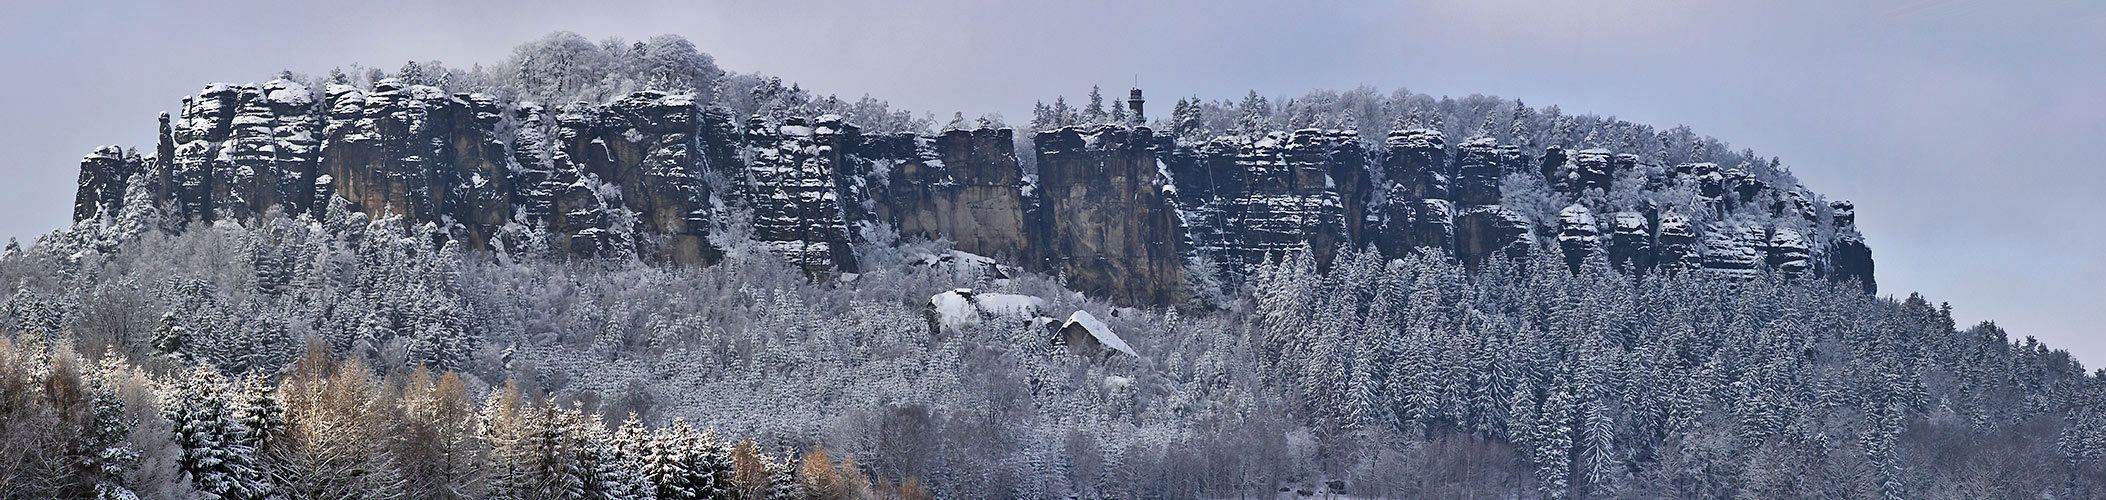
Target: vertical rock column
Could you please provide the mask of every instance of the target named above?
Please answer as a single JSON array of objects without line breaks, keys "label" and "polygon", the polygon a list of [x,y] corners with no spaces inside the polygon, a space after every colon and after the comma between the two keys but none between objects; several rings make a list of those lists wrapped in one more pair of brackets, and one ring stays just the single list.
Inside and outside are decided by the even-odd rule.
[{"label": "vertical rock column", "polygon": [[268,106],[273,126],[270,130],[272,152],[270,169],[275,173],[266,186],[259,182],[258,190],[270,190],[276,203],[280,204],[285,214],[292,215],[310,211],[316,202],[316,182],[320,175],[324,118],[309,87],[289,80],[272,80],[262,87],[264,105]]},{"label": "vertical rock column", "polygon": [[1489,138],[1479,138],[1467,142],[1459,147],[1455,180],[1454,199],[1457,205],[1456,236],[1452,254],[1467,264],[1476,265],[1499,253],[1510,259],[1519,259],[1525,256],[1532,242],[1529,224],[1524,217],[1502,205],[1502,184],[1505,174],[1528,171],[1529,159],[1521,153],[1518,146],[1498,144]]},{"label": "vertical rock column", "polygon": [[[1333,163],[1340,150],[1358,151],[1357,146],[1345,146],[1357,139],[1350,134],[1306,128],[1291,134],[1275,132],[1262,137],[1226,136],[1207,141],[1194,155],[1173,155],[1163,166],[1173,177],[1175,199],[1188,235],[1189,250],[1217,261],[1230,278],[1251,273],[1262,263],[1307,244],[1321,267],[1330,264],[1339,245],[1353,243],[1347,225],[1346,197],[1333,173],[1347,169]],[[1199,168],[1169,165],[1187,161],[1186,157],[1198,158]],[[1350,177],[1349,181],[1362,181],[1363,177]],[[1358,161],[1349,166],[1364,168]]]},{"label": "vertical rock column", "polygon": [[1451,252],[1455,247],[1454,207],[1450,200],[1450,174],[1444,138],[1439,131],[1428,129],[1392,131],[1386,139],[1381,167],[1384,175],[1383,204],[1373,209],[1374,227],[1371,239],[1386,256],[1400,257],[1425,246]]},{"label": "vertical rock column", "polygon": [[440,221],[441,206],[449,204],[450,187],[457,184],[452,144],[454,127],[451,120],[466,114],[466,104],[456,101],[435,87],[416,85],[405,86],[391,79],[382,79],[370,94],[349,85],[332,85],[327,88],[328,114],[320,172],[328,177],[328,188],[319,190],[345,198],[355,209],[368,214],[396,213],[412,224]]},{"label": "vertical rock column", "polygon": [[624,193],[606,182],[592,166],[597,162],[603,164],[610,155],[607,142],[597,135],[600,110],[586,103],[580,102],[560,107],[556,115],[555,142],[557,146],[552,153],[548,189],[553,198],[548,226],[564,245],[564,251],[573,256],[588,257],[610,255],[630,247],[627,228],[620,219]]},{"label": "vertical rock column", "polygon": [[670,95],[659,92],[635,92],[609,105],[594,123],[590,142],[571,141],[566,144],[583,146],[571,156],[586,160],[586,169],[602,181],[620,186],[622,205],[637,215],[639,230],[664,236],[664,247],[653,249],[657,259],[680,264],[704,264],[716,261],[718,252],[708,244],[707,237],[712,213],[708,204],[709,188],[703,178],[699,137],[701,110],[687,95]]},{"label": "vertical rock column", "polygon": [[489,250],[500,229],[510,218],[515,188],[514,177],[501,128],[505,111],[493,96],[477,93],[458,93],[451,97],[460,107],[446,124],[449,128],[447,148],[453,161],[446,176],[454,181],[450,186],[434,186],[444,189],[438,210],[452,221],[452,234],[470,249]]},{"label": "vertical rock column", "polygon": [[1867,293],[1877,293],[1877,286],[1874,277],[1874,260],[1870,249],[1854,225],[1855,216],[1853,203],[1848,201],[1836,201],[1829,203],[1836,234],[1830,243],[1828,254],[1829,278],[1836,280],[1856,279]]},{"label": "vertical rock column", "polygon": [[114,216],[121,207],[126,195],[127,183],[131,176],[146,173],[146,164],[134,153],[129,153],[117,146],[104,146],[98,148],[83,158],[78,179],[73,219],[76,222],[95,219],[102,216]]},{"label": "vertical rock column", "polygon": [[208,86],[197,96],[185,100],[172,131],[172,140],[176,145],[171,155],[173,190],[182,219],[212,220],[215,215],[215,194],[223,191],[215,186],[216,172],[231,171],[231,160],[222,153],[228,147],[235,117],[240,108],[242,94],[236,87],[220,82]]}]

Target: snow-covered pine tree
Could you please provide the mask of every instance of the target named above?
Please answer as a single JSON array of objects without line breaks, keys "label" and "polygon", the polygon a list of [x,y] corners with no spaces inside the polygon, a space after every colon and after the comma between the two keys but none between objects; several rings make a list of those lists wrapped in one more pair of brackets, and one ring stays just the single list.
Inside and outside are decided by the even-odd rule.
[{"label": "snow-covered pine tree", "polygon": [[130,380],[133,371],[113,349],[104,353],[102,362],[94,367],[93,372],[83,377],[90,387],[92,410],[91,423],[81,437],[84,442],[82,448],[92,454],[92,458],[83,464],[100,473],[94,484],[96,500],[136,500],[140,498],[131,479],[142,458],[142,453],[131,440],[133,433],[139,429],[140,420],[129,413],[121,385]]},{"label": "snow-covered pine tree", "polygon": [[246,411],[240,393],[211,366],[200,365],[188,376],[180,377],[165,399],[169,401],[164,416],[174,423],[177,444],[183,448],[183,457],[179,462],[180,469],[189,476],[192,484],[199,492],[224,500],[262,500],[274,498],[276,491],[260,466],[261,457],[250,441],[252,433],[241,419],[254,413]]},{"label": "snow-covered pine tree", "polygon": [[1261,135],[1271,128],[1272,110],[1266,99],[1258,95],[1255,90],[1251,90],[1238,104],[1236,121],[1237,133],[1248,136],[1257,136]]},{"label": "snow-covered pine tree", "polygon": [[689,500],[705,498],[704,493],[707,484],[698,484],[698,472],[695,467],[697,461],[693,456],[696,440],[693,430],[684,420],[676,419],[673,423],[660,429],[652,435],[643,471],[648,483],[652,485],[657,498],[661,500]]},{"label": "snow-covered pine tree", "polygon": [[730,451],[726,444],[717,437],[713,429],[705,429],[696,436],[694,451],[689,455],[695,459],[696,483],[707,485],[699,489],[703,498],[718,499],[731,497],[736,488],[732,480],[736,471]]},{"label": "snow-covered pine tree", "polygon": [[797,464],[791,461],[790,454],[786,452],[782,459],[767,459],[763,456],[766,467],[766,487],[763,494],[756,500],[790,500],[802,498],[797,479],[794,473],[797,469]]},{"label": "snow-covered pine tree", "polygon": [[583,422],[580,430],[585,437],[579,456],[587,475],[583,492],[585,498],[595,500],[643,500],[652,498],[650,485],[634,462],[626,459],[626,454],[617,438],[617,433],[606,430],[598,415],[583,415]]},{"label": "snow-covered pine tree", "polygon": [[1070,126],[1078,124],[1078,116],[1076,110],[1074,109],[1065,102],[1064,96],[1057,96],[1055,101],[1048,110],[1053,120],[1053,124],[1054,128]]},{"label": "snow-covered pine tree", "polygon": [[1107,116],[1104,106],[1104,100],[1099,86],[1093,85],[1088,97],[1088,101],[1085,107],[1080,110],[1080,117],[1083,123],[1095,124],[1104,122]]}]

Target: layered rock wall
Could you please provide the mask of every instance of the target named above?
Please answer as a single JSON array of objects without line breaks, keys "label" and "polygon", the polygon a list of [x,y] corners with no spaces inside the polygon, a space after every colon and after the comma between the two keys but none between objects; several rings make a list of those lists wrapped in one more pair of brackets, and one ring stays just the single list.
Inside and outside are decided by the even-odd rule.
[{"label": "layered rock wall", "polygon": [[[161,120],[161,141],[151,158],[108,146],[83,158],[74,219],[111,217],[132,197],[172,206],[183,220],[250,219],[272,209],[321,217],[335,204],[376,217],[393,216],[473,249],[516,251],[545,235],[559,252],[577,256],[630,256],[681,265],[707,265],[721,257],[710,234],[737,225],[731,214],[750,213],[750,239],[816,276],[856,271],[864,235],[887,224],[903,236],[952,240],[960,251],[992,256],[1060,276],[1078,290],[1126,304],[1165,305],[1181,300],[1190,262],[1207,258],[1226,280],[1241,279],[1263,262],[1305,245],[1326,266],[1339,248],[1375,248],[1391,258],[1431,251],[1477,266],[1496,257],[1521,260],[1534,248],[1555,252],[1576,270],[1598,254],[1623,273],[1703,269],[1739,277],[1765,272],[1857,280],[1873,291],[1872,260],[1848,202],[1823,203],[1800,186],[1769,186],[1744,169],[1697,163],[1665,167],[1606,150],[1547,148],[1534,158],[1520,148],[1479,137],[1452,147],[1438,130],[1393,131],[1371,150],[1355,131],[1310,129],[1206,138],[1171,138],[1141,126],[1095,125],[1038,132],[1032,137],[1039,171],[1030,177],[1021,169],[1011,129],[946,130],[938,134],[866,135],[840,117],[756,116],[739,123],[723,108],[698,104],[689,96],[640,91],[606,104],[572,103],[552,107],[382,80],[369,88],[331,84],[319,94],[295,82],[279,80],[259,85],[213,84]],[[1589,200],[1548,216],[1517,211],[1501,188],[1514,176],[1536,177],[1566,200]],[[1636,189],[1656,195],[1597,214],[1603,196]],[[1664,206],[1658,193],[1687,193]]]},{"label": "layered rock wall", "polygon": [[1003,257],[1015,262],[1031,262],[1044,259],[1040,254],[1043,222],[1036,219],[1039,202],[1027,183],[1014,150],[1014,131],[1007,129],[984,128],[973,130],[949,129],[932,138],[906,134],[872,139],[867,151],[876,164],[872,171],[881,172],[873,186],[873,216],[894,226],[901,235],[954,240],[957,249],[980,255]]},{"label": "layered rock wall", "polygon": [[1180,244],[1184,231],[1170,198],[1175,187],[1156,157],[1172,145],[1167,137],[1159,137],[1146,127],[1104,126],[1086,128],[1072,127],[1040,133],[1034,138],[1040,172],[1038,190],[1044,214],[1045,268],[1061,276],[1080,291],[1130,304],[1170,304],[1179,299],[1183,284],[1185,256]]}]

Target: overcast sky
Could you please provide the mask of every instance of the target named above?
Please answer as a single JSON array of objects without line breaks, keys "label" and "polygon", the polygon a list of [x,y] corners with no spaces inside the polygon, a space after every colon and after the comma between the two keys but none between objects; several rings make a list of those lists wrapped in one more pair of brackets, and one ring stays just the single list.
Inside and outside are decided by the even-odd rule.
[{"label": "overcast sky", "polygon": [[1874,249],[1881,293],[1950,302],[1963,324],[1993,319],[2016,336],[2035,335],[2098,368],[2106,360],[2106,138],[2106,2],[1902,1],[1888,2],[1458,2],[1442,5],[1413,2],[1193,2],[1128,6],[1121,2],[749,2],[573,7],[587,2],[450,2],[432,7],[393,2],[156,2],[9,6],[0,24],[0,63],[10,77],[0,80],[0,194],[0,235],[30,239],[68,222],[79,158],[100,144],[152,147],[156,115],[211,81],[261,82],[282,69],[313,75],[353,63],[392,69],[411,59],[460,66],[501,61],[512,46],[559,29],[593,38],[683,34],[727,69],[777,74],[821,93],[872,96],[941,117],[994,111],[1027,122],[1032,100],[1085,94],[1093,83],[1119,90],[1137,80],[1164,112],[1175,95],[1234,98],[1251,89],[1272,97],[1366,85],[1456,96],[1483,93],[1667,127],[1679,124],[1783,160],[1807,185],[1833,199],[1856,200],[1860,226]]}]

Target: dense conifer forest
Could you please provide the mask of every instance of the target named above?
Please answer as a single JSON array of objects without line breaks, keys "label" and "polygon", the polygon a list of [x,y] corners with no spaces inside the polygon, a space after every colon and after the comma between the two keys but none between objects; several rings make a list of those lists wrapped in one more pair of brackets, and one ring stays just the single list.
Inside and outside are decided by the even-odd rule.
[{"label": "dense conifer forest", "polygon": [[[1073,290],[1064,277],[955,251],[953,241],[905,236],[880,223],[861,227],[857,272],[815,275],[753,237],[753,213],[733,203],[708,243],[723,254],[712,266],[672,266],[630,254],[578,258],[542,228],[517,228],[520,245],[495,252],[468,250],[438,226],[361,213],[339,198],[312,212],[187,221],[133,189],[140,201],[5,249],[0,269],[0,495],[8,498],[520,498],[660,499],[1195,498],[1337,495],[1379,498],[2099,498],[2106,492],[2106,380],[2063,352],[1989,323],[1956,326],[1948,307],[1921,296],[1875,296],[1859,284],[1764,269],[1752,276],[1691,268],[1630,272],[1598,250],[1573,261],[1553,237],[1473,265],[1432,249],[1399,257],[1352,246],[1277,252],[1233,280],[1195,258],[1175,305],[1131,308]],[[694,93],[738,115],[842,114],[872,130],[930,132],[938,122],[872,99],[820,97],[766,75],[727,73],[678,36],[594,43],[566,32],[521,46],[510,62],[455,70],[434,62],[291,79],[359,86],[385,79],[520,99],[608,101],[641,88]],[[1302,128],[1423,128],[1506,143],[1596,145],[1651,152],[1651,162],[1736,164],[1773,185],[1797,185],[1782,164],[1710,138],[1482,96],[1459,99],[1363,90],[1315,92],[1277,105],[1253,93],[1239,102],[1183,99],[1156,126],[1181,138]],[[1508,176],[1505,201],[1532,222],[1553,223],[1568,203],[1606,213],[1643,205],[1701,205],[1687,188],[1596,190],[1570,200],[1526,176]],[[1057,99],[1032,118],[1031,129],[1125,121],[1094,92],[1082,106]],[[1085,351],[1061,333],[1078,318],[1087,335],[1126,348]],[[985,307],[957,313],[940,305],[963,288]],[[1003,126],[1001,116],[958,116],[946,127]],[[1826,212],[1806,224],[1807,233],[1842,231]],[[1691,212],[1744,222],[1771,214]]]}]

